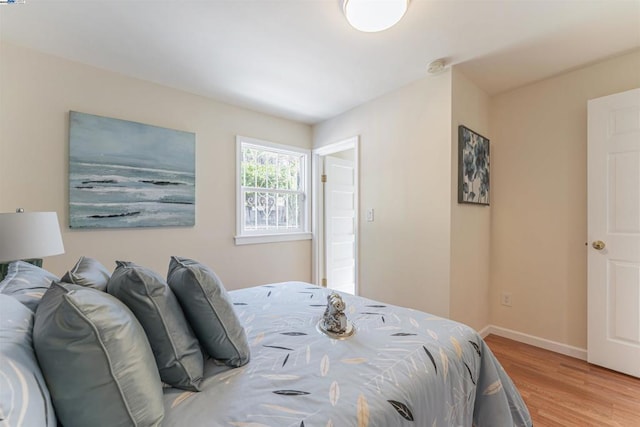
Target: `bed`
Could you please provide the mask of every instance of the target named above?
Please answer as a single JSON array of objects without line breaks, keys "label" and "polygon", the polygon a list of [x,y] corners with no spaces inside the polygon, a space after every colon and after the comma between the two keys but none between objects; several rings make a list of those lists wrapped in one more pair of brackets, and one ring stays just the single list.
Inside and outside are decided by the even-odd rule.
[{"label": "bed", "polygon": [[[323,319],[330,291],[308,283],[286,282],[226,292],[214,272],[194,260],[172,257],[167,280],[144,267],[121,261],[112,275],[97,261],[84,257],[61,279],[40,268],[23,262],[12,263],[9,274],[0,287],[0,427],[108,426],[171,427],[310,427],[475,426],[479,427],[532,426],[530,415],[518,391],[479,335],[466,325],[432,315],[348,294],[340,294],[346,306],[344,313],[354,328],[353,336],[335,338],[323,333],[318,323]],[[222,341],[214,337],[214,348],[209,348],[195,317],[189,317],[198,310],[198,289],[203,289],[204,301],[220,305],[209,312],[222,320]],[[240,359],[226,353],[217,358],[212,352],[229,350],[228,343],[245,348]],[[168,338],[172,350],[183,349],[169,355],[159,341]],[[177,273],[198,274],[189,276],[203,288],[189,288],[190,279]],[[210,316],[204,324],[206,333],[213,329]],[[185,328],[177,333],[180,320]]]},{"label": "bed", "polygon": [[229,292],[237,313],[247,332],[251,349],[251,361],[243,367],[227,370],[208,359],[201,391],[197,393],[171,388],[164,389],[165,426],[226,426],[249,427],[278,426],[381,426],[532,426],[530,416],[517,390],[480,336],[465,325],[421,312],[346,294],[342,295],[347,307],[346,314],[357,330],[353,336],[342,340],[330,338],[318,331],[317,324],[326,307],[327,289],[300,282],[285,282]]}]

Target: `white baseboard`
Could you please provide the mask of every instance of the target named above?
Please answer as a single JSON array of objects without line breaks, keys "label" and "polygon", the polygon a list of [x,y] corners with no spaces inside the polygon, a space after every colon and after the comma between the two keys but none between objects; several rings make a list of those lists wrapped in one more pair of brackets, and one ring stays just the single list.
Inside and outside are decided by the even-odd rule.
[{"label": "white baseboard", "polygon": [[478,331],[479,334],[483,339],[490,334],[491,325],[487,325],[482,329]]},{"label": "white baseboard", "polygon": [[493,325],[489,325],[477,332],[484,338],[491,334],[510,339],[527,344],[586,361],[587,359],[587,350],[561,343],[538,337],[497,326]]}]

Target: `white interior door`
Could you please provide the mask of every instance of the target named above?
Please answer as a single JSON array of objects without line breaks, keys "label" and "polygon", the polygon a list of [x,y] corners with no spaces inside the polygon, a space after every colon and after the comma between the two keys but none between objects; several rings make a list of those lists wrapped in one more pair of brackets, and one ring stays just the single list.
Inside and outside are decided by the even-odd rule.
[{"label": "white interior door", "polygon": [[355,197],[355,174],[354,161],[342,159],[330,156],[324,156],[324,168],[326,179],[324,186],[325,202],[325,263],[327,284],[328,288],[355,294],[355,216],[356,212]]},{"label": "white interior door", "polygon": [[588,362],[640,377],[640,88],[625,92],[588,101],[588,234],[590,240],[588,254]]}]

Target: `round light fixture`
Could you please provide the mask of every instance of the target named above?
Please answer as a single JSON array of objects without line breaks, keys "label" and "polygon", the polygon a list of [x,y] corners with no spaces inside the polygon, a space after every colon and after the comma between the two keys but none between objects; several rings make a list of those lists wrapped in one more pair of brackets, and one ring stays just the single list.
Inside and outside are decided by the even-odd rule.
[{"label": "round light fixture", "polygon": [[343,0],[343,11],[349,23],[355,28],[364,32],[376,32],[385,30],[396,24],[404,15],[408,7],[409,0]]}]

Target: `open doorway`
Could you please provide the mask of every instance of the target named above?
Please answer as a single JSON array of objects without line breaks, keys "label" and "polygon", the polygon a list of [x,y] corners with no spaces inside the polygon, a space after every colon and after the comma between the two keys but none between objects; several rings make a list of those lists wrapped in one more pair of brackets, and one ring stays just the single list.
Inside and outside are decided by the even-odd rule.
[{"label": "open doorway", "polygon": [[335,290],[358,295],[358,220],[359,216],[358,203],[358,177],[358,136],[313,150],[313,181],[314,185],[313,200],[313,227],[314,233],[313,256],[313,274],[315,283]]}]

